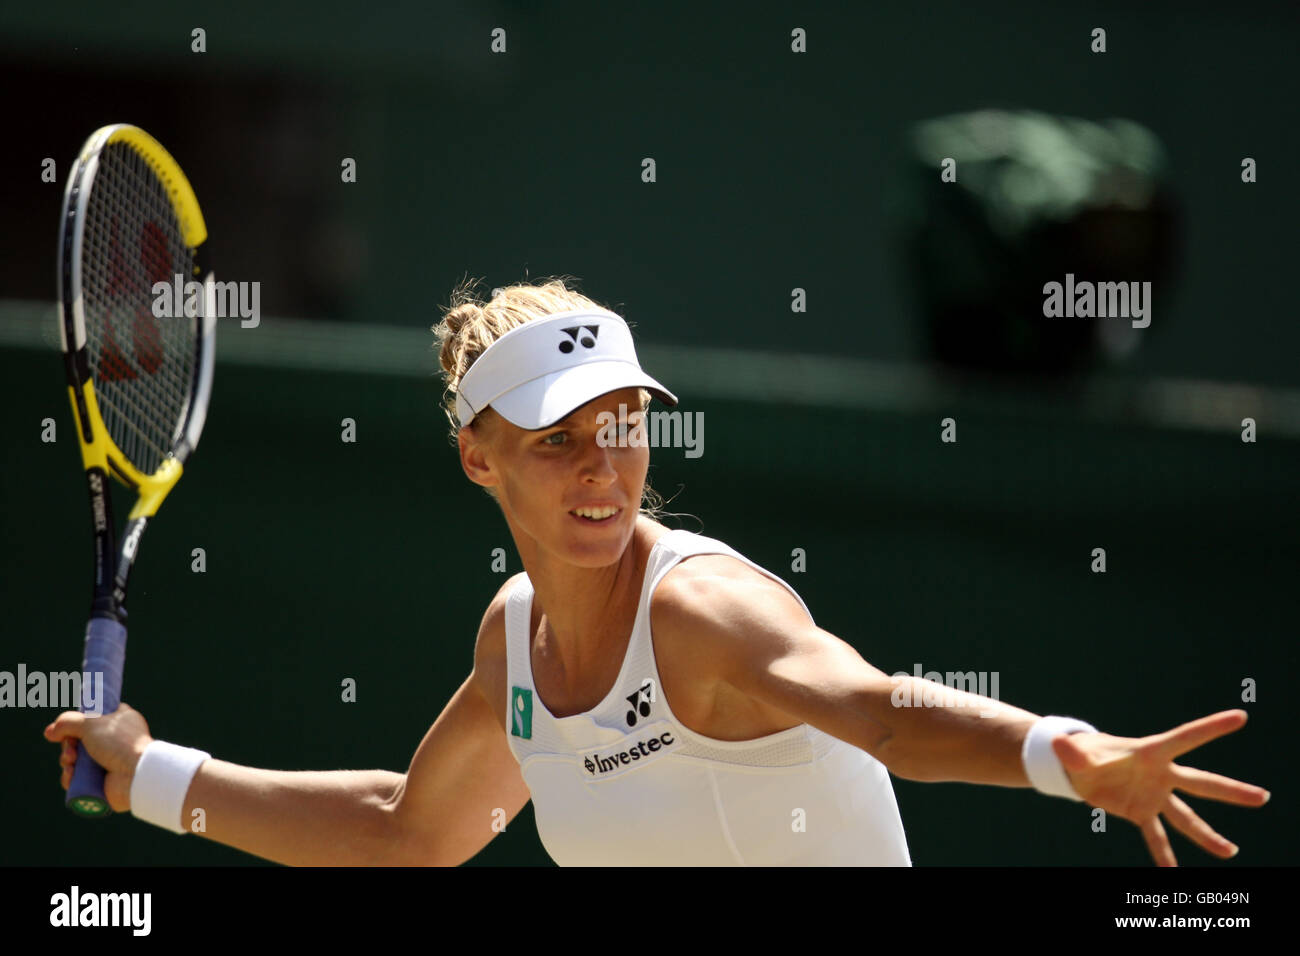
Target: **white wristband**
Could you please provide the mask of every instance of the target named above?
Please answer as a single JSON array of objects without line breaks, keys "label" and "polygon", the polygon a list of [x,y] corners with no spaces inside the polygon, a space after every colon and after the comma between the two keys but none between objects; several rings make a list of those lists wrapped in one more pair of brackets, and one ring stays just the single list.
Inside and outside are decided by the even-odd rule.
[{"label": "white wristband", "polygon": [[1097,732],[1096,728],[1086,722],[1073,718],[1058,716],[1047,716],[1041,718],[1032,725],[1024,741],[1022,749],[1022,761],[1031,785],[1041,793],[1082,802],[1082,798],[1075,792],[1063,767],[1051,746],[1051,741],[1059,735],[1081,732]]},{"label": "white wristband", "polygon": [[147,746],[136,767],[130,791],[131,812],[137,818],[180,834],[188,832],[182,821],[183,804],[190,784],[202,763],[211,757],[209,753],[155,739]]}]

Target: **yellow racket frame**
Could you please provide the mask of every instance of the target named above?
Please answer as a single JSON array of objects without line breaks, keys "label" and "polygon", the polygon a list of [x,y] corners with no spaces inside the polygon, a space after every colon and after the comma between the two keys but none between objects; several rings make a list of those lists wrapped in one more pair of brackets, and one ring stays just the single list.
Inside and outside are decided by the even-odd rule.
[{"label": "yellow racket frame", "polygon": [[[146,475],[131,464],[112,440],[101,416],[91,378],[82,387],[91,440],[87,441],[83,429],[78,429],[77,433],[84,469],[98,467],[136,489],[139,496],[127,519],[152,517],[181,476],[183,469],[181,462],[173,457],[165,459],[154,474]],[[140,128],[125,124],[116,124],[101,128],[89,138],[80,160],[87,162],[107,145],[118,142],[129,144],[147,163],[163,184],[175,209],[184,241],[191,249],[201,245],[207,238],[206,226],[193,188],[177,162],[156,139]],[[80,416],[74,387],[68,386],[75,419]]]}]

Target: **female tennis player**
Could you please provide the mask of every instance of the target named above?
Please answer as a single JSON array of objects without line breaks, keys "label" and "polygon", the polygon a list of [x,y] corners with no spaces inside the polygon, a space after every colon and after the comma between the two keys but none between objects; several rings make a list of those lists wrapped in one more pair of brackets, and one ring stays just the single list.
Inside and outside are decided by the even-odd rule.
[{"label": "female tennis player", "polygon": [[1237,851],[1174,792],[1256,807],[1269,798],[1262,788],[1174,763],[1174,759],[1245,724],[1245,711],[1224,711],[1145,738],[1114,737],[1071,717],[1042,717],[984,697],[942,687],[944,706],[898,706],[899,702],[934,700],[938,685],[915,677],[890,678],[816,623],[793,587],[718,540],[659,524],[646,483],[650,448],[638,437],[651,396],[674,406],[675,396],[641,369],[625,320],[558,281],[500,289],[484,304],[461,286],[436,331],[448,387],[447,405],[464,473],[496,499],[526,570],[506,581],[486,609],[477,637],[473,669],[424,737],[405,775],[384,771],[285,772],[243,767],[151,737],[143,716],[126,704],[102,718],[62,712],[44,733],[64,745],[62,785],[69,786],[77,738],[107,771],[106,793],[112,807],[183,834],[202,808],[206,837],[287,864],[459,864],[476,855],[531,798],[542,843],[556,863],[584,865],[911,865],[889,773],[917,781],[958,781],[1038,790],[1098,807],[1138,825],[1157,864],[1176,865],[1161,818],[1214,856],[1232,857]]}]

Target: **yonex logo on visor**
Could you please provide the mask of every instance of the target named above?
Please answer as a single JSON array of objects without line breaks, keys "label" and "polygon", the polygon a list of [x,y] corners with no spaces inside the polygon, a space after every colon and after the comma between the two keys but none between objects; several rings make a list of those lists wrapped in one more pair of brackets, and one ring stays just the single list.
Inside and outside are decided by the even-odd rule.
[{"label": "yonex logo on visor", "polygon": [[529,322],[505,333],[482,353],[462,378],[456,397],[456,413],[461,427],[468,425],[488,405],[513,424],[528,431],[548,427],[600,395],[631,387],[644,388],[669,405],[678,404],[675,396],[640,368],[628,325],[619,315],[602,309],[574,310]]},{"label": "yonex logo on visor", "polygon": [[[595,340],[599,333],[599,326],[581,326],[561,330],[575,341],[579,341],[586,348],[590,349],[595,347]],[[574,349],[573,341],[565,340],[560,342],[559,349],[562,353],[571,353]],[[578,334],[580,330],[591,334],[582,336],[580,340]]]}]

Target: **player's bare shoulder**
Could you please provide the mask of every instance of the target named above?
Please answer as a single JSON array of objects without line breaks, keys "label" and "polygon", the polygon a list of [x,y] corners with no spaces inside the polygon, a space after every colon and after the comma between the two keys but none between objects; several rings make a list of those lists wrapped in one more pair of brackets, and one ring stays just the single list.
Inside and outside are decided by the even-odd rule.
[{"label": "player's bare shoulder", "polygon": [[651,601],[651,621],[657,642],[662,638],[665,643],[683,643],[701,649],[723,650],[719,643],[743,642],[756,614],[811,622],[804,608],[784,585],[738,558],[723,554],[704,554],[685,557],[667,573],[655,589]]},{"label": "player's bare shoulder", "polygon": [[737,558],[727,554],[702,554],[685,557],[666,573],[655,590],[652,599],[652,611],[659,607],[679,613],[706,611],[720,601],[724,604],[746,596],[791,603],[802,610],[801,606],[788,589],[774,578]]},{"label": "player's bare shoulder", "polygon": [[520,572],[507,580],[490,601],[480,625],[475,644],[473,676],[482,694],[500,713],[500,720],[503,731],[507,731],[505,713],[507,673],[506,628],[506,614],[507,598],[524,573]]}]

